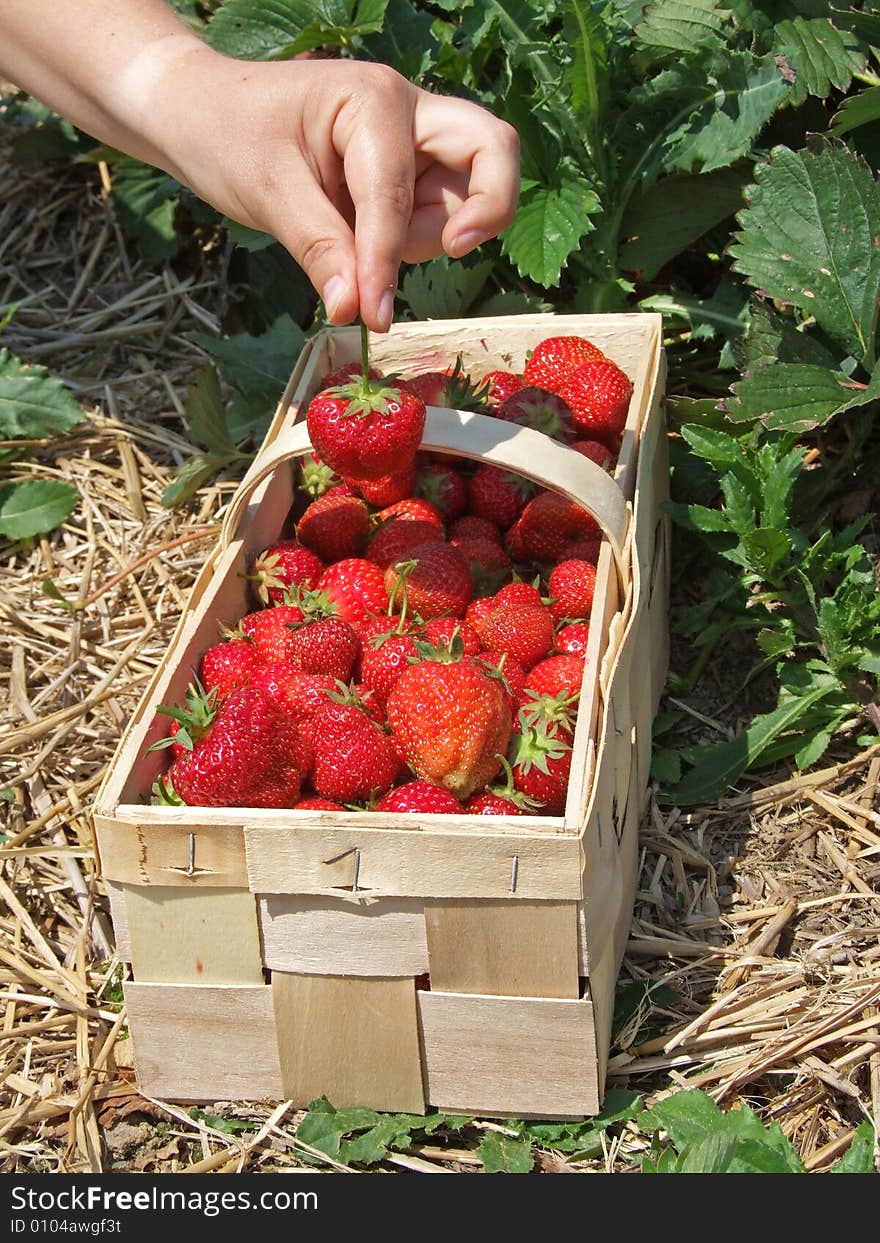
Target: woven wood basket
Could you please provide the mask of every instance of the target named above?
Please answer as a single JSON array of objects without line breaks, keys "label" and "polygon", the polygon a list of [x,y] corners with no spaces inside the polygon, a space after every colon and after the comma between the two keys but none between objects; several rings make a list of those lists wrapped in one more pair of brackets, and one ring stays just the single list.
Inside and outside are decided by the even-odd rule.
[{"label": "woven wood basket", "polygon": [[635,389],[614,480],[588,460],[538,433],[480,415],[429,408],[424,447],[503,465],[583,503],[606,532],[601,554],[565,816],[493,818],[148,806],[151,786],[167,760],[148,748],[168,727],[155,706],[180,701],[202,651],[216,641],[217,625],[249,611],[245,563],[284,531],[295,496],[291,462],[309,450],[303,412],[323,373],[359,356],[356,330],[326,330],[312,339],[298,362],[265,442],[227,512],[221,538],[202,570],[167,654],[124,734],[94,808],[96,842],[110,898],[119,956],[132,966],[125,992],[139,1083],[147,1094],[175,1100],[288,1099],[302,1106],[324,1093],[335,1105],[422,1112],[429,1106],[484,1115],[560,1117],[594,1114],[601,1105],[617,973],[631,919],[636,878],[638,825],[644,807],[653,719],[667,668],[668,529],[659,507],[668,487],[662,408],[664,361],[659,315],[520,316],[401,325],[371,343],[372,359],[385,370],[411,371],[449,365],[460,353],[466,370],[520,369],[537,341],[560,332],[588,336],[629,374]]}]

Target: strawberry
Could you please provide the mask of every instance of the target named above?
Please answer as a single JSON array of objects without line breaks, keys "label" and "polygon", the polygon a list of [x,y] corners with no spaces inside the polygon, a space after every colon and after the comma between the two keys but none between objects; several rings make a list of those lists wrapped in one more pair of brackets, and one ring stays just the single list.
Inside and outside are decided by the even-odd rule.
[{"label": "strawberry", "polygon": [[424,620],[447,614],[462,618],[472,597],[471,575],[466,561],[459,549],[444,543],[430,542],[419,545],[411,550],[408,560],[391,565],[385,572],[385,583],[392,609],[418,614]]},{"label": "strawberry", "polygon": [[446,522],[450,522],[462,515],[467,507],[467,487],[464,477],[456,468],[446,462],[431,461],[419,467],[417,471],[416,493],[433,505]]},{"label": "strawberry", "polygon": [[440,785],[462,799],[491,780],[500,768],[499,755],[505,752],[510,738],[512,719],[500,686],[474,663],[427,661],[409,667],[398,680],[388,700],[388,720],[399,751],[420,778]]},{"label": "strawberry", "polygon": [[346,683],[353,671],[359,652],[359,642],[357,634],[351,625],[338,617],[327,617],[297,625],[291,630],[292,650],[291,662],[304,673],[325,674]]},{"label": "strawberry", "polygon": [[420,780],[416,780],[394,788],[387,793],[376,806],[375,811],[414,814],[460,814],[463,806],[453,794],[439,786]]},{"label": "strawberry", "polygon": [[552,725],[564,736],[573,734],[584,669],[584,658],[566,654],[556,654],[548,657],[537,663],[529,672],[520,701],[520,706],[523,715],[530,725],[543,720],[550,731]]},{"label": "strawberry", "polygon": [[555,647],[558,652],[581,657],[585,657],[589,638],[589,624],[585,622],[576,622],[559,629],[556,636]]},{"label": "strawberry", "polygon": [[311,550],[327,564],[349,557],[358,556],[364,546],[369,528],[369,511],[363,501],[347,492],[332,489],[307,506],[297,526],[297,537],[301,543]]},{"label": "strawberry", "polygon": [[234,691],[210,716],[208,724],[194,731],[192,750],[174,760],[168,773],[168,783],[179,798],[188,806],[249,807],[290,807],[298,800],[300,789],[299,737],[296,728],[280,707],[256,687],[246,686]]},{"label": "strawberry", "polygon": [[360,662],[360,678],[365,687],[372,691],[376,699],[384,706],[396,682],[413,661],[418,660],[418,651],[415,638],[411,633],[396,633],[392,631],[374,636],[362,646]]},{"label": "strawberry", "polygon": [[472,794],[463,807],[467,814],[499,816],[533,814],[536,809],[534,802],[515,789],[512,770],[506,758],[502,761],[506,778],[504,785],[497,784]]},{"label": "strawberry", "polygon": [[416,469],[414,461],[400,471],[384,475],[377,479],[362,479],[347,475],[345,481],[353,491],[369,504],[377,506],[389,506],[399,502],[410,496],[416,484]]},{"label": "strawberry", "polygon": [[587,339],[576,336],[556,336],[544,340],[535,347],[524,368],[523,377],[527,385],[541,387],[552,392],[559,392],[561,385],[570,372],[580,363],[604,358],[602,351]]},{"label": "strawberry", "polygon": [[316,453],[312,452],[303,458],[299,471],[299,489],[314,499],[323,495],[332,487],[340,482],[339,478],[326,463],[324,463]]},{"label": "strawberry", "polygon": [[616,455],[606,445],[595,440],[587,439],[578,439],[570,443],[569,448],[583,455],[612,474],[616,466]]},{"label": "strawberry", "polygon": [[394,519],[379,528],[367,547],[366,558],[382,570],[387,570],[389,566],[408,559],[413,550],[426,543],[432,542],[443,543],[442,531],[432,523],[399,519]]},{"label": "strawberry", "polygon": [[499,529],[497,525],[489,519],[472,515],[464,515],[453,522],[449,530],[449,543],[458,544],[463,540],[474,539],[489,540],[499,545],[502,543]]},{"label": "strawberry", "polygon": [[505,400],[496,411],[496,416],[503,420],[538,431],[558,441],[565,443],[573,439],[576,434],[571,412],[565,402],[556,394],[535,386],[528,386],[520,389]]},{"label": "strawberry", "polygon": [[240,618],[236,627],[231,630],[221,626],[221,632],[227,639],[238,638],[253,639],[254,633],[265,610],[260,609],[244,615]]},{"label": "strawberry", "polygon": [[384,613],[388,606],[388,594],[385,588],[383,572],[373,561],[360,558],[346,558],[338,561],[324,571],[317,585],[318,591],[325,595],[334,615],[341,618],[357,629],[368,616]]},{"label": "strawberry", "polygon": [[[348,363],[340,364],[325,375],[319,383],[319,390],[346,384],[359,378],[363,375],[363,367],[361,362],[355,361]],[[368,370],[368,375],[371,380],[379,380],[383,378],[381,372],[371,366]]]},{"label": "strawberry", "polygon": [[494,541],[478,538],[460,540],[455,545],[463,556],[469,568],[472,585],[472,593],[474,597],[492,595],[503,581],[508,578],[511,570],[511,562],[503,548]]},{"label": "strawberry", "polygon": [[466,610],[463,622],[479,633],[482,623],[495,606],[495,597],[482,597],[471,601]]},{"label": "strawberry", "polygon": [[246,684],[251,674],[260,663],[262,659],[254,644],[246,639],[234,639],[211,646],[203,653],[200,665],[200,680],[206,691],[216,689],[218,698],[225,698],[234,690]]},{"label": "strawberry", "polygon": [[324,564],[312,550],[305,547],[296,539],[286,539],[275,542],[256,556],[252,561],[250,577],[255,594],[261,603],[283,603],[287,591],[294,586],[303,586],[310,589],[314,588],[324,569]]},{"label": "strawberry", "polygon": [[516,728],[516,715],[518,711],[520,699],[524,691],[527,673],[526,669],[518,660],[506,653],[493,652],[484,650],[479,656],[479,662],[488,674],[500,682],[506,701],[514,718],[513,728]]},{"label": "strawberry", "polygon": [[502,528],[507,528],[518,518],[530,497],[534,496],[536,489],[534,484],[520,476],[498,467],[483,464],[478,467],[469,481],[468,494],[469,511],[474,515],[490,519]]},{"label": "strawberry", "polygon": [[303,799],[296,803],[292,810],[311,811],[344,811],[345,809],[343,805],[335,801],[317,796],[311,796]]},{"label": "strawberry", "polygon": [[549,732],[541,725],[530,725],[520,720],[521,730],[515,734],[510,756],[515,788],[534,801],[543,813],[549,815],[560,815],[564,813],[572,754],[571,747],[565,739]]},{"label": "strawberry", "polygon": [[488,404],[494,413],[504,401],[508,397],[523,387],[524,381],[522,376],[512,372],[503,370],[495,370],[488,373],[484,378],[483,383],[488,389]]},{"label": "strawberry", "polygon": [[438,617],[427,620],[423,629],[426,641],[436,648],[450,650],[457,639],[460,644],[462,657],[477,655],[481,649],[481,643],[476,630],[465,621],[452,617]]},{"label": "strawberry", "polygon": [[542,605],[507,603],[495,604],[478,630],[481,640],[486,648],[492,652],[509,654],[528,670],[551,651],[554,639],[554,627],[549,609]]},{"label": "strawberry", "polygon": [[567,559],[560,562],[551,570],[548,580],[548,590],[552,598],[551,609],[554,620],[558,623],[564,620],[577,620],[589,618],[592,607],[596,582],[596,565],[589,561],[580,559]]},{"label": "strawberry", "polygon": [[344,478],[350,476],[360,479],[376,479],[402,471],[413,461],[424,430],[425,403],[408,388],[361,378],[325,390],[312,399],[307,410],[306,421],[312,444],[322,459]]},{"label": "strawberry", "polygon": [[442,516],[438,508],[431,502],[419,496],[409,496],[382,509],[375,517],[376,522],[382,524],[397,519],[405,521],[415,521],[431,523],[442,533],[444,525]]},{"label": "strawberry", "polygon": [[392,785],[398,774],[399,758],[391,739],[362,709],[353,705],[331,702],[319,708],[314,719],[314,733],[315,761],[312,782],[319,796],[345,803],[353,802],[384,794]]},{"label": "strawberry", "polygon": [[304,619],[304,613],[297,605],[278,605],[255,614],[251,632],[254,646],[263,662],[277,662],[294,663],[295,645],[292,640],[293,631]]},{"label": "strawberry", "polygon": [[406,387],[427,405],[445,407],[462,410],[485,411],[488,399],[488,386],[483,382],[475,382],[463,369],[462,359],[459,354],[453,367],[444,371],[428,371],[409,378],[404,381]]},{"label": "strawberry", "polygon": [[513,603],[538,607],[543,606],[545,602],[538,588],[533,584],[521,581],[514,581],[503,586],[496,593],[494,599],[495,604],[506,604]]},{"label": "strawberry", "polygon": [[633,386],[626,374],[615,364],[606,358],[580,364],[567,377],[558,391],[570,408],[575,425],[585,436],[614,445],[625,424]]},{"label": "strawberry", "polygon": [[585,509],[557,493],[545,492],[532,499],[523,512],[519,526],[519,537],[522,546],[529,558],[539,561],[555,563],[567,557],[569,546],[586,539],[601,538],[601,530],[595,520]]}]

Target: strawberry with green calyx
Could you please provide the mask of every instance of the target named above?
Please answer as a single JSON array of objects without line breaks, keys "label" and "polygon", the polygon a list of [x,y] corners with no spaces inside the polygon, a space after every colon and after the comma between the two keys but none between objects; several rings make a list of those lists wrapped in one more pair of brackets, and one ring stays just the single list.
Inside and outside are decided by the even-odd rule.
[{"label": "strawberry with green calyx", "polygon": [[443,531],[431,522],[410,520],[402,518],[393,518],[379,528],[367,547],[366,558],[385,571],[389,566],[408,559],[412,551],[425,543],[434,542],[443,542]]},{"label": "strawberry with green calyx", "polygon": [[499,467],[481,464],[470,478],[468,486],[469,513],[490,519],[504,530],[515,522],[531,498],[535,496],[536,485],[523,477]]},{"label": "strawberry with green calyx", "polygon": [[526,723],[530,726],[543,725],[549,734],[557,734],[570,741],[574,734],[580,693],[580,680],[583,670],[583,661],[575,657],[564,656],[547,658],[575,661],[580,669],[576,687],[571,689],[572,679],[565,679],[566,684],[554,691],[550,689],[541,690],[527,683],[520,697],[517,724]]},{"label": "strawberry with green calyx", "polygon": [[412,549],[408,560],[389,566],[385,573],[385,586],[388,591],[391,610],[402,611],[407,608],[425,620],[443,615],[463,617],[472,596],[471,575],[466,561],[459,549],[445,543],[429,542]]},{"label": "strawberry with green calyx", "polygon": [[533,498],[526,506],[518,522],[520,544],[529,559],[541,562],[556,563],[567,558],[571,547],[586,540],[601,539],[601,529],[595,519],[580,505],[555,492],[544,492]]},{"label": "strawberry with green calyx", "polygon": [[556,652],[585,658],[589,639],[589,622],[574,622],[560,628],[557,633],[555,643]]},{"label": "strawberry with green calyx", "polygon": [[252,584],[255,595],[262,604],[283,602],[285,594],[291,587],[298,586],[314,588],[324,570],[324,564],[318,556],[295,539],[278,540],[258,554],[251,563],[248,577]]},{"label": "strawberry with green calyx", "polygon": [[622,370],[607,358],[583,363],[569,374],[558,391],[571,410],[572,419],[581,435],[616,446],[625,424],[633,389],[632,383]]},{"label": "strawberry with green calyx", "polygon": [[192,751],[195,744],[206,734],[216,715],[221,701],[221,695],[217,689],[207,689],[196,676],[185,692],[183,707],[158,706],[156,712],[172,719],[172,725],[168,735],[158,740],[147,749],[151,752],[171,747],[174,759]]},{"label": "strawberry with green calyx", "polygon": [[186,805],[174,789],[169,774],[165,773],[159,776],[152,786],[152,796],[150,800],[151,805],[174,807],[181,807]]},{"label": "strawberry with green calyx", "polygon": [[492,780],[500,768],[499,754],[506,752],[510,737],[512,717],[500,686],[472,661],[427,662],[411,665],[398,680],[388,700],[388,720],[398,750],[419,778],[441,786],[462,799]]},{"label": "strawberry with green calyx", "polygon": [[363,558],[347,558],[334,563],[324,571],[317,585],[317,589],[326,600],[328,611],[348,622],[357,630],[369,616],[383,613],[388,609],[389,601],[382,569],[371,561]]},{"label": "strawberry with green calyx", "polygon": [[363,360],[362,375],[346,383],[325,390],[313,398],[308,407],[306,421],[311,442],[321,458],[342,477],[351,476],[360,479],[376,479],[399,472],[413,462],[423,434],[425,418],[425,403],[405,386],[368,379],[367,330],[363,324],[361,330]]},{"label": "strawberry with green calyx", "polygon": [[300,466],[298,488],[311,498],[316,499],[341,482],[338,475],[313,452],[304,458]]},{"label": "strawberry with green calyx", "polygon": [[318,796],[309,796],[298,801],[291,810],[298,811],[345,811],[346,809],[341,803]]},{"label": "strawberry with green calyx", "polygon": [[311,621],[306,621],[294,627],[291,634],[293,648],[291,662],[304,673],[324,674],[345,682],[351,678],[360,650],[360,645],[357,633],[351,625],[340,618],[331,616]]},{"label": "strawberry with green calyx", "polygon": [[596,567],[594,563],[580,559],[567,558],[554,566],[548,577],[548,587],[551,599],[551,611],[555,622],[582,620],[589,618],[592,608],[596,583]]},{"label": "strawberry with green calyx", "polygon": [[537,585],[540,580],[537,576],[531,584],[522,580],[516,580],[505,585],[496,592],[494,599],[495,605],[506,604],[528,605],[539,607],[546,605],[549,601],[543,597]]},{"label": "strawberry with green calyx", "polygon": [[480,640],[475,628],[462,619],[446,616],[429,619],[423,626],[425,640],[437,649],[446,649],[450,651],[459,645],[462,657],[477,655],[481,649]]},{"label": "strawberry with green calyx", "polygon": [[292,603],[273,606],[253,615],[251,630],[252,641],[263,662],[274,662],[279,661],[293,665],[296,648],[292,640],[293,631],[304,619],[304,613],[298,605]]},{"label": "strawberry with green calyx", "polygon": [[443,518],[438,507],[429,501],[419,496],[409,496],[384,508],[374,516],[374,523],[380,526],[394,520],[408,521],[433,524],[442,535],[444,528]]},{"label": "strawberry with green calyx", "polygon": [[489,404],[489,385],[484,381],[475,381],[464,371],[462,358],[459,354],[453,367],[444,371],[423,372],[402,382],[427,405],[480,412],[486,412]]},{"label": "strawberry with green calyx", "polygon": [[364,501],[347,490],[333,488],[311,503],[303,513],[297,525],[297,537],[301,544],[312,550],[326,565],[342,559],[359,555],[366,541],[370,526],[369,511]]},{"label": "strawberry with green calyx", "polygon": [[411,496],[416,484],[416,469],[414,462],[407,465],[403,470],[374,479],[356,478],[348,474],[345,479],[346,484],[365,501],[371,505],[385,507],[398,503]]},{"label": "strawberry with green calyx", "polygon": [[526,682],[526,690],[537,696],[557,697],[562,696],[576,702],[580,695],[585,663],[582,658],[565,654],[551,655],[537,663],[529,672]]},{"label": "strawberry with green calyx", "polygon": [[448,462],[429,461],[417,468],[416,494],[434,506],[446,522],[451,522],[465,513],[468,502],[467,484],[461,472]]},{"label": "strawberry with green calyx", "polygon": [[568,375],[581,363],[605,358],[603,353],[595,344],[582,337],[569,335],[548,338],[538,344],[532,352],[524,368],[523,377],[526,384],[541,387],[552,392],[558,392]]},{"label": "strawberry with green calyx", "polygon": [[586,457],[613,475],[617,462],[617,455],[606,445],[596,440],[588,439],[576,439],[568,447]]},{"label": "strawberry with green calyx", "polygon": [[373,693],[378,701],[384,706],[397,681],[413,660],[418,659],[419,654],[416,640],[412,633],[390,630],[383,634],[374,634],[368,642],[362,644],[359,669],[361,682]]},{"label": "strawberry with green calyx", "polygon": [[484,647],[492,652],[509,654],[528,670],[552,650],[555,634],[550,610],[543,605],[505,601],[496,604],[477,628]]},{"label": "strawberry with green calyx", "polygon": [[518,660],[506,653],[499,653],[483,650],[477,660],[488,676],[495,678],[501,686],[507,703],[514,719],[513,728],[516,728],[516,718],[519,706],[519,701],[524,691],[527,671]]},{"label": "strawberry with green calyx", "polygon": [[[354,361],[339,365],[325,375],[319,383],[319,389],[322,390],[351,382],[361,377],[364,373],[363,362]],[[370,379],[377,381],[383,378],[382,374],[377,368],[369,367],[367,373]]]},{"label": "strawberry with green calyx", "polygon": [[486,540],[502,546],[501,534],[497,525],[489,519],[472,515],[463,515],[451,524],[448,535],[449,542],[456,545],[465,540],[477,539]]},{"label": "strawberry with green calyx", "polygon": [[219,698],[224,698],[234,690],[244,685],[249,679],[254,670],[262,663],[262,657],[250,639],[233,639],[213,645],[203,653],[199,669],[200,681],[207,691],[215,690]]},{"label": "strawberry with green calyx", "polygon": [[485,375],[483,382],[488,387],[488,404],[491,410],[496,413],[505,400],[524,386],[524,381],[521,375],[506,370],[494,370]]},{"label": "strawberry with green calyx", "polygon": [[538,812],[538,804],[520,791],[515,788],[512,769],[506,757],[500,757],[505,774],[505,783],[501,785],[497,784],[472,794],[465,804],[463,809],[466,814],[501,816],[512,815],[530,815]]},{"label": "strawberry with green calyx", "polygon": [[384,794],[396,780],[400,766],[400,759],[392,739],[362,708],[346,703],[330,702],[320,708],[315,717],[314,734],[315,759],[312,782],[317,793],[322,797],[345,803],[355,802]]},{"label": "strawberry with green calyx", "polygon": [[408,814],[460,814],[463,810],[460,802],[453,794],[439,786],[422,780],[417,780],[392,788],[375,806],[375,811]]},{"label": "strawberry with green calyx", "polygon": [[574,439],[577,433],[569,408],[559,396],[535,385],[522,388],[506,399],[496,411],[496,415],[499,419],[538,431],[555,440],[566,443]]},{"label": "strawberry with green calyx", "polygon": [[465,560],[471,574],[472,592],[474,597],[491,596],[509,576],[512,568],[510,560],[503,548],[496,542],[479,538],[458,540],[453,546],[458,548]]},{"label": "strawberry with green calyx", "polygon": [[558,734],[551,733],[541,724],[530,724],[520,715],[519,731],[514,733],[509,754],[516,789],[534,801],[544,815],[562,815],[564,811],[572,756],[572,746]]}]

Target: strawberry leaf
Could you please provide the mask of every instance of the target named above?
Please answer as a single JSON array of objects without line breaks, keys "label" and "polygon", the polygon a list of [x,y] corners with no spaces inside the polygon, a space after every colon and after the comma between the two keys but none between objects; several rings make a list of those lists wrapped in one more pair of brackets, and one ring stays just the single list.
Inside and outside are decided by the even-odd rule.
[{"label": "strawberry leaf", "polygon": [[207,40],[218,50],[236,57],[255,60],[273,60],[288,59],[316,47],[349,45],[353,38],[381,31],[387,0],[226,0],[212,18],[207,29]]},{"label": "strawberry leaf", "polygon": [[487,1132],[477,1149],[477,1154],[483,1162],[485,1173],[515,1173],[522,1174],[530,1172],[534,1164],[531,1141],[527,1139],[518,1139],[495,1132]]},{"label": "strawberry leaf", "polygon": [[78,501],[78,492],[74,486],[54,479],[40,479],[13,483],[5,487],[0,498],[0,534],[14,540],[27,539],[50,531],[70,517]]},{"label": "strawberry leaf", "polygon": [[545,287],[557,285],[567,261],[593,227],[589,217],[600,209],[599,199],[583,177],[566,164],[558,170],[557,180],[549,185],[532,180],[524,180],[518,213],[514,222],[504,234],[502,248],[515,264],[520,274],[529,277]]},{"label": "strawberry leaf", "polygon": [[880,397],[880,365],[867,387],[855,385],[844,373],[804,363],[778,363],[758,369],[734,386],[736,401],[729,403],[727,413],[732,422],[760,419],[768,429],[800,432],[809,430],[826,422],[835,414],[861,405]]},{"label": "strawberry leaf", "polygon": [[777,55],[784,55],[795,74],[787,100],[794,107],[801,105],[811,95],[825,99],[832,90],[847,91],[854,73],[863,72],[865,59],[854,36],[847,32],[839,30],[826,18],[806,19],[800,15],[790,20],[783,20],[776,25],[773,48]]},{"label": "strawberry leaf", "polygon": [[83,419],[85,413],[60,380],[49,373],[45,367],[38,365],[26,365],[5,347],[0,352],[0,440],[41,439],[69,429]]}]

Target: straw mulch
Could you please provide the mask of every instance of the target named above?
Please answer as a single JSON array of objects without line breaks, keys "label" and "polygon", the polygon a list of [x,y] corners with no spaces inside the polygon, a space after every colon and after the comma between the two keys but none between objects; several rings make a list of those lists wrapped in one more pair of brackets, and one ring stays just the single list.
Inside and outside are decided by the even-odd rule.
[{"label": "straw mulch", "polygon": [[[20,304],[2,343],[65,377],[89,413],[86,422],[15,468],[22,477],[60,476],[77,484],[82,500],[69,523],[29,549],[2,545],[0,779],[14,799],[0,804],[5,821],[0,863],[0,1167],[8,1172],[131,1170],[275,1170],[300,1165],[308,1149],[295,1136],[300,1115],[288,1104],[260,1106],[226,1102],[191,1118],[186,1108],[140,1097],[134,1083],[106,897],[95,869],[88,807],[124,724],[167,643],[182,603],[216,532],[216,515],[235,487],[232,479],[208,487],[188,511],[167,511],[160,503],[161,490],[190,447],[180,431],[181,399],[201,360],[183,332],[217,325],[216,275],[223,255],[207,253],[185,277],[147,267],[123,241],[96,173],[39,166],[7,172],[0,212],[0,306]],[[638,905],[621,981],[643,985],[643,1002],[617,1035],[610,1067],[613,1084],[638,1088],[650,1100],[686,1085],[702,1087],[726,1108],[745,1101],[782,1127],[811,1171],[831,1165],[865,1115],[880,1119],[880,815],[880,753],[870,751],[810,775],[741,795],[690,815],[652,805],[644,826]],[[389,1159],[385,1167],[441,1172],[479,1170],[476,1144],[495,1123],[478,1123],[445,1143],[441,1138]],[[607,1144],[603,1159],[567,1163],[559,1154],[541,1153],[536,1167],[548,1171],[637,1169],[646,1141],[631,1125]],[[213,1124],[223,1117],[251,1121],[252,1128],[231,1134]],[[47,578],[75,608],[69,612],[42,590]]]}]

